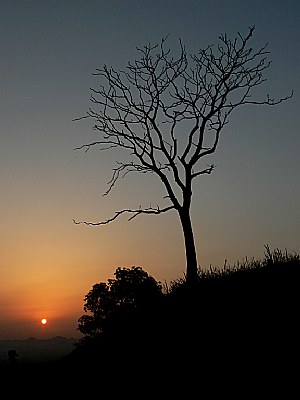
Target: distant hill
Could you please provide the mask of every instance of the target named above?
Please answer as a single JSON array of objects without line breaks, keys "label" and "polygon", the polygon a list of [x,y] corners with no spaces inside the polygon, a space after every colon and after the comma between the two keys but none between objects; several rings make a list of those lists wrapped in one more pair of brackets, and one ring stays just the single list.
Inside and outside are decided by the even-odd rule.
[{"label": "distant hill", "polygon": [[61,336],[57,336],[49,339],[39,339],[32,337],[22,340],[0,340],[0,365],[4,365],[7,363],[9,350],[16,350],[18,357],[18,363],[20,364],[54,361],[70,353],[74,348],[74,343],[78,343],[78,340],[74,338],[68,338]]}]

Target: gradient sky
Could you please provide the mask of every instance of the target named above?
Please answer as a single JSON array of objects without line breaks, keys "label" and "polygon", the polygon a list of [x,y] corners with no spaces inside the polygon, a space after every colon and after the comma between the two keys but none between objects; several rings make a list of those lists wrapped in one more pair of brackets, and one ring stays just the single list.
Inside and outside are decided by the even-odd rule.
[{"label": "gradient sky", "polygon": [[[231,114],[230,122],[223,131],[217,151],[207,162],[217,164],[213,174],[199,179],[194,189],[192,215],[200,267],[223,266],[225,259],[232,264],[247,257],[263,258],[265,245],[284,250],[300,252],[300,178],[300,125],[299,121],[300,99],[300,23],[300,2],[295,0],[213,1],[192,0],[26,1],[0,0],[0,133],[0,218],[0,338],[50,337],[55,335],[78,336],[77,320],[83,313],[84,296],[94,284],[112,278],[117,267],[140,266],[158,281],[167,282],[182,277],[185,271],[185,259],[181,229],[176,212],[160,216],[141,216],[128,223],[126,216],[105,227],[91,227],[73,224],[73,219],[95,221],[107,218],[120,208],[159,203],[162,193],[160,184],[151,176],[132,176],[122,181],[108,197],[103,197],[115,160],[111,153],[75,151],[77,147],[95,138],[91,121],[73,122],[74,118],[82,116],[90,105],[90,87],[97,83],[91,73],[105,64],[122,69],[139,55],[135,47],[157,42],[170,33],[169,46],[176,49],[180,37],[190,54],[217,41],[219,35],[225,33],[234,38],[239,31],[244,35],[252,24],[256,26],[252,46],[260,49],[267,41],[272,65],[266,72],[267,81],[256,93],[284,97],[294,90],[293,99],[275,107],[246,106]],[[44,316],[50,323],[43,327],[39,322]]]}]

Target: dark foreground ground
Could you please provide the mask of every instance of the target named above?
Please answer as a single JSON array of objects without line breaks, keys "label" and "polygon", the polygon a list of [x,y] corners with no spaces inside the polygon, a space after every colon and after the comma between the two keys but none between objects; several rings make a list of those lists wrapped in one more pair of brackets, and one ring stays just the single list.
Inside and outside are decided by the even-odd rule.
[{"label": "dark foreground ground", "polygon": [[300,370],[299,287],[300,267],[297,261],[288,266],[265,269],[247,269],[223,276],[216,276],[203,280],[193,292],[179,285],[165,308],[157,312],[157,317],[141,330],[138,324],[126,334],[111,336],[77,348],[69,354],[55,361],[3,368],[1,372],[2,387],[16,398],[28,393],[32,398],[48,396],[56,399],[87,397],[108,398],[170,399],[175,396],[185,399],[222,399],[226,396],[242,399],[300,398]]},{"label": "dark foreground ground", "polygon": [[169,337],[168,342],[163,342],[159,345],[128,343],[122,350],[114,348],[84,350],[81,354],[71,354],[54,362],[37,363],[7,368],[1,372],[1,386],[13,399],[26,395],[35,398],[47,397],[66,399],[91,396],[117,398],[133,397],[138,399],[180,397],[186,399],[219,399],[230,396],[241,399],[254,399],[279,397],[286,399],[299,398],[300,391],[299,364],[299,329],[296,335],[287,328],[286,332],[266,332],[258,327],[253,334],[242,337],[233,334],[230,339],[226,333],[222,338],[219,333],[212,337],[182,336]]}]

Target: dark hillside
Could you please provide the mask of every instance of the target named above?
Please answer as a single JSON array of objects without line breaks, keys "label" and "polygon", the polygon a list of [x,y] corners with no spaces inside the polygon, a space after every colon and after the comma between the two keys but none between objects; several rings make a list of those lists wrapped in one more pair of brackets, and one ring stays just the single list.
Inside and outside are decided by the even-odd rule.
[{"label": "dark hillside", "polygon": [[[225,391],[226,386],[235,391],[246,390],[248,394],[262,385],[271,390],[284,383],[285,394],[297,384],[299,372],[298,364],[300,331],[298,326],[300,259],[297,254],[288,254],[277,250],[272,253],[268,249],[264,260],[247,260],[232,267],[225,266],[223,269],[213,268],[207,271],[199,271],[199,283],[193,287],[188,286],[183,278],[173,282],[170,288],[147,314],[147,318],[138,312],[136,319],[121,318],[123,328],[92,338],[86,338],[68,355],[38,371],[34,369],[34,374],[42,372],[44,377],[49,377],[56,382],[74,382],[83,384],[84,380],[92,380],[96,386],[98,381],[104,383],[114,393],[130,393],[134,390],[159,391],[163,390],[169,394],[178,394],[180,389],[203,392],[205,387],[209,386],[212,396],[215,391]],[[286,387],[287,376],[289,381]]]},{"label": "dark hillside", "polygon": [[268,251],[264,260],[247,260],[232,267],[217,268],[199,272],[199,280],[197,286],[192,288],[187,286],[184,279],[173,282],[162,302],[153,312],[154,318],[147,322],[139,320],[127,330],[127,334],[100,337],[78,347],[64,362],[71,364],[83,372],[88,368],[111,376],[134,377],[140,382],[146,377],[152,376],[155,381],[160,381],[172,386],[175,382],[180,385],[190,381],[198,382],[201,376],[207,380],[214,376],[218,379],[231,376],[237,379],[253,374],[254,384],[257,376],[281,376],[292,368],[292,374],[296,371],[293,367],[299,355],[299,330],[298,326],[300,261],[299,255],[291,255],[277,250],[273,253]]},{"label": "dark hillside", "polygon": [[226,345],[231,347],[231,356],[235,355],[238,357],[243,353],[258,359],[264,354],[266,363],[274,356],[294,354],[298,349],[299,334],[298,319],[300,299],[299,285],[300,271],[300,258],[296,255],[288,255],[277,250],[272,254],[268,251],[264,260],[258,260],[246,261],[231,268],[217,269],[201,274],[197,288],[193,291],[183,284],[174,286],[171,296],[175,301],[171,301],[174,314],[173,321],[177,320],[176,315],[180,313],[182,320],[191,325],[191,328],[186,330],[184,324],[182,335],[190,337],[192,331],[219,352],[226,352]]}]

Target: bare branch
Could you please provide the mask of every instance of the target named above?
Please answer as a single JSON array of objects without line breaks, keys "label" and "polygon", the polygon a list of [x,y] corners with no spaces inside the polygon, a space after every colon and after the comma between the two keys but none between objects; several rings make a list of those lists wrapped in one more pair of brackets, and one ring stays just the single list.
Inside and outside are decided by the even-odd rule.
[{"label": "bare branch", "polygon": [[144,209],[140,208],[135,210],[133,209],[123,209],[119,211],[115,212],[114,216],[106,220],[98,222],[94,222],[78,221],[74,220],[72,221],[76,224],[82,224],[94,226],[105,225],[115,220],[123,214],[127,213],[134,214],[127,220],[130,221],[139,215],[144,214],[151,214],[158,215],[174,209],[173,205],[164,208],[160,208],[158,205],[156,208],[149,207]]},{"label": "bare branch", "polygon": [[103,195],[103,196],[108,195],[116,183],[119,178],[124,178],[128,173],[133,172],[138,172],[143,173],[154,172],[149,168],[142,165],[136,164],[132,162],[128,163],[122,163],[118,162],[116,163],[120,165],[119,166],[113,169],[113,174],[111,179],[108,183],[109,187]]},{"label": "bare branch", "polygon": [[211,174],[214,169],[215,169],[215,165],[211,164],[213,165],[211,165],[206,168],[202,170],[197,172],[193,172],[192,174],[192,178],[194,178],[200,175],[207,174]]}]

